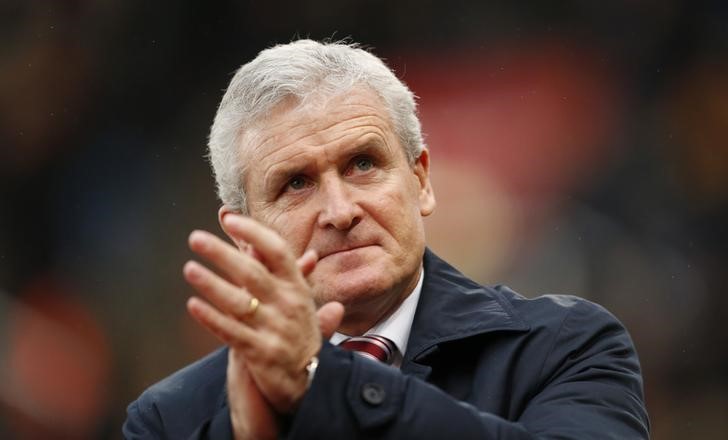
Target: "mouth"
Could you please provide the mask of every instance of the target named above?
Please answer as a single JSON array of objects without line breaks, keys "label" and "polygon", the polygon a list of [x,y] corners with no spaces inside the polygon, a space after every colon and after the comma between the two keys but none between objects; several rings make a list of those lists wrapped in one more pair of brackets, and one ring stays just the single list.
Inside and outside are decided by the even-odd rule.
[{"label": "mouth", "polygon": [[368,247],[374,246],[370,244],[361,244],[363,245],[348,246],[340,248],[332,249],[320,252],[319,257],[319,261],[332,256],[343,255],[347,253]]}]

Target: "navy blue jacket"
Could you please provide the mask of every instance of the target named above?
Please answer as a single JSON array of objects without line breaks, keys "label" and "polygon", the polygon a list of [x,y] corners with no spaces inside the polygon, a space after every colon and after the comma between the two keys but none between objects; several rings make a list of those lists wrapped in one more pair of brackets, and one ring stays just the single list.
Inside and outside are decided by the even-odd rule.
[{"label": "navy blue jacket", "polygon": [[[574,296],[549,296],[527,299],[502,286],[484,287],[472,281],[427,250],[424,260],[425,278],[401,370],[389,367],[325,343],[319,356],[320,362],[315,378],[295,414],[288,419],[284,436],[293,439],[387,438],[396,439],[543,439],[648,438],[648,419],[644,403],[639,360],[626,329],[604,308]],[[225,388],[227,349],[221,349],[150,387],[129,408],[123,432],[128,439],[230,438],[231,430]]]}]

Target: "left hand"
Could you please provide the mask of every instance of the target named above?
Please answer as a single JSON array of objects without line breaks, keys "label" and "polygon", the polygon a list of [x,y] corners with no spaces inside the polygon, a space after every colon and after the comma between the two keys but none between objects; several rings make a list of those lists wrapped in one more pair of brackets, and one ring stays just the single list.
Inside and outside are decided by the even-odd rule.
[{"label": "left hand", "polygon": [[[287,243],[276,233],[252,219],[229,213],[223,220],[227,230],[237,241],[251,244],[258,255],[244,253],[212,234],[202,231],[192,232],[189,240],[191,249],[216,266],[221,274],[216,274],[198,263],[190,261],[185,265],[184,272],[186,280],[210,302],[194,297],[188,301],[188,310],[200,323],[244,357],[246,367],[262,395],[278,413],[289,413],[294,409],[305,393],[307,385],[306,365],[321,349],[322,337],[311,289],[304,277],[315,267],[316,257],[314,252],[308,251],[297,261]],[[320,308],[319,315],[323,316],[322,325],[329,334],[337,327],[343,315],[343,307],[337,303],[330,303]],[[249,314],[253,296],[261,303],[254,314]]]},{"label": "left hand", "polygon": [[240,351],[230,347],[228,354],[227,378],[228,400],[232,428],[235,440],[258,440],[277,439],[279,432],[275,413],[268,402],[261,394],[247,368],[245,360]]}]

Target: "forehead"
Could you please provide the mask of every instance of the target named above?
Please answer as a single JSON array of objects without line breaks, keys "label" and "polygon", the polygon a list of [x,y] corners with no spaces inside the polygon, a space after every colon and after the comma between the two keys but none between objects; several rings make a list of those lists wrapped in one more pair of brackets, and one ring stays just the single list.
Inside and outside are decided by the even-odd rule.
[{"label": "forehead", "polygon": [[285,100],[273,109],[268,116],[246,131],[241,138],[240,146],[241,156],[247,176],[264,166],[270,160],[281,161],[307,152],[314,153],[320,149],[337,145],[361,136],[371,135],[382,139],[387,145],[400,147],[395,135],[389,113],[378,95],[364,87],[356,87],[348,91],[332,96],[315,95],[304,103],[291,99]]}]

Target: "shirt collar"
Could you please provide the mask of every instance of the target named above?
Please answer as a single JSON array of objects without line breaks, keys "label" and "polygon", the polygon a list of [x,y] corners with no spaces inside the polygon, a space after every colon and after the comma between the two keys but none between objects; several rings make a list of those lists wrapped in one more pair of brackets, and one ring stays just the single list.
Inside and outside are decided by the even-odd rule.
[{"label": "shirt collar", "polygon": [[[363,334],[376,334],[390,339],[396,346],[398,350],[398,354],[397,358],[401,359],[406,351],[412,324],[422,288],[424,276],[424,268],[421,268],[418,282],[414,289],[400,305],[396,310],[385,319],[376,324]],[[329,339],[332,344],[337,345],[349,336],[337,332]]]}]

